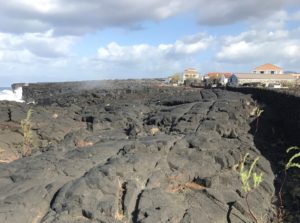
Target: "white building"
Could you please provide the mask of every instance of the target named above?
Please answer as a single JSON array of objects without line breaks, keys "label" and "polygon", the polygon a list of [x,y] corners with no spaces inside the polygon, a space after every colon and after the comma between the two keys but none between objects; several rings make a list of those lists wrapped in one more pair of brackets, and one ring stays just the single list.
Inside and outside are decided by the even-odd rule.
[{"label": "white building", "polygon": [[198,79],[199,78],[199,74],[197,70],[193,68],[189,68],[185,70],[183,74],[183,81],[188,80],[194,79]]},{"label": "white building", "polygon": [[242,73],[238,73],[233,75],[232,75],[230,79],[229,78],[229,83],[235,81],[239,82],[236,84],[241,85],[261,84],[267,86],[271,84],[296,84],[296,82],[297,78],[291,75],[287,74],[280,74],[276,75],[268,74],[252,74]]}]

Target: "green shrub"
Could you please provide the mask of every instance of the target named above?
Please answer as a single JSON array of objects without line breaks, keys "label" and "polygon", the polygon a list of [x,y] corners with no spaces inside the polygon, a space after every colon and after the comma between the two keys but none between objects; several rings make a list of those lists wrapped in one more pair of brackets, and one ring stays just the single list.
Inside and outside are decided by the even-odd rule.
[{"label": "green shrub", "polygon": [[[300,170],[300,163],[294,162],[295,159],[300,157],[300,151],[299,152],[293,155],[288,161],[285,166],[284,175],[280,188],[278,194],[279,202],[279,206],[277,209],[277,218],[279,223],[283,223],[284,221],[284,211],[283,192],[283,188],[287,178],[287,170],[289,170],[291,168],[299,168]],[[291,147],[290,147],[285,151],[288,153],[295,150],[300,150],[296,145]]]},{"label": "green shrub", "polygon": [[[293,162],[296,158],[300,157],[300,151],[299,152],[293,155],[289,160],[285,167],[286,171],[287,170],[294,167],[295,168],[299,168],[300,170],[300,163],[294,162]],[[299,148],[295,146],[289,148],[285,151],[288,153],[291,151],[296,150],[300,150]]]},{"label": "green shrub", "polygon": [[265,110],[263,110],[258,107],[257,108],[256,112],[255,110],[256,123],[256,127],[255,134],[258,132],[259,122],[259,118],[262,114],[264,111]]},{"label": "green shrub", "polygon": [[[247,153],[243,159],[243,160],[240,166],[240,175],[242,183],[242,188],[245,193],[247,193],[255,189],[259,186],[262,181],[262,179],[263,173],[257,174],[258,173],[254,172],[253,171],[254,167],[259,159],[259,157],[256,158],[251,164],[249,170],[245,169],[245,162],[249,155],[249,153]],[[251,180],[251,175],[252,177],[252,182]],[[253,172],[253,175],[252,173]],[[252,186],[251,184],[252,183]]]},{"label": "green shrub", "polygon": [[257,223],[259,222],[257,218],[253,212],[252,211],[249,204],[248,199],[249,193],[257,188],[263,180],[263,173],[258,174],[258,173],[253,171],[254,168],[256,164],[259,159],[259,157],[256,157],[251,164],[249,169],[246,169],[245,166],[246,161],[249,156],[249,153],[247,153],[244,157],[240,165],[240,177],[242,184],[242,188],[243,190],[246,194],[245,198],[248,209],[249,212],[254,221]]}]

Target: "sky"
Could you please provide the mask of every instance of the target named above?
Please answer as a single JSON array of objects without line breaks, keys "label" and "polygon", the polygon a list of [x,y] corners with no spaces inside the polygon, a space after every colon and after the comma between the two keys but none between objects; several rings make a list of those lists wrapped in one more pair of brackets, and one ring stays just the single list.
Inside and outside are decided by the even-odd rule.
[{"label": "sky", "polygon": [[0,86],[8,86],[12,83],[21,82],[38,82],[114,79],[167,77],[177,72],[182,72],[187,68],[195,68],[202,74],[209,72],[250,72],[256,67],[265,63],[272,63],[288,71],[300,72],[300,0],[211,0],[154,0],[148,1],[130,0],[11,0],[1,2],[0,13]]}]

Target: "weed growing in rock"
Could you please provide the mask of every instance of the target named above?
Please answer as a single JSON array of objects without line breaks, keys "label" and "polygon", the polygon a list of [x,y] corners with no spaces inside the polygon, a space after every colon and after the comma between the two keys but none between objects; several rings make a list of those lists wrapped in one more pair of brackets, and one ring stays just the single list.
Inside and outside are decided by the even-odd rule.
[{"label": "weed growing in rock", "polygon": [[259,157],[255,158],[251,164],[249,169],[246,169],[245,166],[246,161],[249,155],[249,153],[247,153],[244,157],[240,165],[240,177],[242,184],[242,188],[243,190],[246,194],[245,198],[248,209],[249,212],[254,221],[257,223],[259,222],[257,218],[251,209],[248,201],[248,197],[251,191],[255,190],[260,184],[261,183],[263,179],[263,175],[262,173],[258,174],[258,173],[253,171],[254,168],[256,164],[259,159]]},{"label": "weed growing in rock", "polygon": [[21,125],[23,136],[23,150],[22,155],[24,156],[28,156],[32,153],[31,148],[33,144],[33,138],[31,128],[32,126],[31,119],[33,111],[32,109],[29,109],[27,112],[26,118],[21,121]]},{"label": "weed growing in rock", "polygon": [[263,110],[259,108],[258,107],[255,113],[256,121],[256,128],[255,133],[257,133],[258,129],[259,122],[259,118],[264,111],[265,110]]},{"label": "weed growing in rock", "polygon": [[[299,152],[293,155],[289,160],[285,167],[286,171],[287,170],[294,167],[295,168],[299,168],[300,170],[300,163],[293,162],[296,158],[300,157],[300,151]],[[288,153],[291,151],[296,150],[300,150],[299,148],[295,146],[289,148],[285,151]]]},{"label": "weed growing in rock", "polygon": [[298,162],[294,162],[295,159],[300,157],[300,148],[295,146],[291,147],[290,147],[285,151],[288,153],[292,151],[299,150],[299,152],[295,154],[290,158],[285,166],[284,174],[284,178],[281,185],[280,189],[278,193],[279,197],[280,205],[277,212],[277,218],[279,223],[283,222],[284,214],[284,210],[283,212],[284,207],[283,202],[283,195],[282,193],[283,187],[286,181],[287,175],[287,170],[289,170],[291,168],[296,168],[300,169],[300,163]]}]

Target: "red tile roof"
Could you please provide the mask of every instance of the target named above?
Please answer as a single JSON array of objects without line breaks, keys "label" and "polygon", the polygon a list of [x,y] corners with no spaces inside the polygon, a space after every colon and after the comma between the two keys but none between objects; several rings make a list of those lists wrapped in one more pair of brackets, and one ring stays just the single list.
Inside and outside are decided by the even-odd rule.
[{"label": "red tile roof", "polygon": [[226,72],[211,72],[207,74],[207,76],[212,77],[221,77],[221,75],[224,75],[225,78],[228,78],[232,76],[232,73]]},{"label": "red tile roof", "polygon": [[269,63],[266,64],[262,65],[255,68],[256,71],[273,70],[281,70],[283,69],[279,67]]}]

